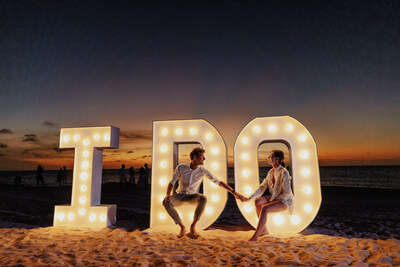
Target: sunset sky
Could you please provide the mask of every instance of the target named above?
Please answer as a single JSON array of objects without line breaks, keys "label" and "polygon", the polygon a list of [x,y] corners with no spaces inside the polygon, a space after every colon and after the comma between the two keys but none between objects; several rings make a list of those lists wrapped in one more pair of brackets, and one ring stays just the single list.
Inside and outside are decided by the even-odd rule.
[{"label": "sunset sky", "polygon": [[233,144],[241,129],[255,117],[280,116],[286,115],[294,117],[308,128],[317,143],[320,165],[400,165],[400,1],[269,1],[265,3],[244,1],[0,1],[0,170],[34,170],[37,164],[43,164],[46,169],[56,169],[62,165],[73,166],[73,151],[62,151],[58,149],[59,128],[112,125],[120,128],[120,149],[104,150],[104,168],[118,168],[122,162],[135,166],[151,162],[152,120],[203,118],[213,124],[220,132],[227,144],[229,163],[233,164]]}]

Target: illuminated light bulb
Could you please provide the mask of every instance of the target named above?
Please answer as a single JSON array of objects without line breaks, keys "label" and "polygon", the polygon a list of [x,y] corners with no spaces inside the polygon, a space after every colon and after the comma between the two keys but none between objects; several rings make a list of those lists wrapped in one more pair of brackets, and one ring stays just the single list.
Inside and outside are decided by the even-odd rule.
[{"label": "illuminated light bulb", "polygon": [[244,210],[247,212],[251,212],[253,209],[251,204],[246,203],[244,206]]},{"label": "illuminated light bulb", "polygon": [[283,216],[278,214],[279,215],[275,215],[273,219],[274,223],[277,225],[282,225],[284,222],[284,218]]},{"label": "illuminated light bulb", "polygon": [[209,215],[211,215],[213,213],[214,209],[211,207],[207,207],[206,209],[206,213]]},{"label": "illuminated light bulb", "polygon": [[85,139],[83,142],[84,145],[87,146],[88,146],[90,142],[89,139]]},{"label": "illuminated light bulb", "polygon": [[162,185],[166,185],[168,181],[167,180],[165,177],[163,177],[159,180],[161,186]]},{"label": "illuminated light bulb", "polygon": [[217,170],[219,168],[219,164],[216,162],[215,162],[211,165],[212,167],[212,169]]},{"label": "illuminated light bulb", "polygon": [[81,137],[77,134],[75,135],[74,135],[73,139],[74,137],[74,141],[78,141],[80,138]]},{"label": "illuminated light bulb", "polygon": [[219,150],[219,148],[217,147],[212,147],[211,150],[212,154],[218,154]]},{"label": "illuminated light bulb", "polygon": [[162,220],[166,219],[166,214],[164,212],[160,212],[159,214],[159,218]]},{"label": "illuminated light bulb", "polygon": [[309,156],[309,152],[307,151],[301,151],[300,153],[300,157],[303,159],[307,159]]},{"label": "illuminated light bulb", "polygon": [[70,140],[70,136],[69,135],[65,135],[67,136],[64,136],[63,140],[66,142],[68,142]]},{"label": "illuminated light bulb", "polygon": [[308,203],[303,206],[305,212],[310,213],[312,210],[312,205]]},{"label": "illuminated light bulb", "polygon": [[85,157],[88,157],[89,155],[89,151],[83,151],[82,155]]},{"label": "illuminated light bulb", "polygon": [[109,134],[105,134],[103,137],[105,141],[109,141],[110,139],[110,135]]},{"label": "illuminated light bulb", "polygon": [[190,212],[192,213],[189,213],[189,219],[192,220],[193,220],[194,216],[194,212]]},{"label": "illuminated light bulb", "polygon": [[82,192],[85,192],[87,190],[87,186],[86,185],[82,185],[80,188]]},{"label": "illuminated light bulb", "polygon": [[310,175],[310,170],[308,168],[304,168],[301,170],[301,174],[304,176],[306,176]]},{"label": "illuminated light bulb", "polygon": [[290,221],[291,219],[292,224],[299,224],[300,222],[300,217],[296,215],[292,215],[294,216],[291,216]]},{"label": "illuminated light bulb", "polygon": [[247,169],[246,169],[242,171],[242,176],[246,178],[249,177],[250,173],[251,172]]},{"label": "illuminated light bulb", "polygon": [[100,140],[100,135],[99,134],[95,134],[94,137],[95,140],[98,141]]},{"label": "illuminated light bulb", "polygon": [[70,221],[74,220],[75,216],[74,213],[70,212],[72,213],[69,213],[68,218]]},{"label": "illuminated light bulb", "polygon": [[197,129],[195,128],[191,128],[190,131],[191,134],[193,135],[197,133]]},{"label": "illuminated light bulb", "polygon": [[249,186],[245,186],[244,189],[245,194],[250,195],[252,192],[252,188]]},{"label": "illuminated light bulb", "polygon": [[103,222],[105,222],[107,217],[106,214],[101,214],[100,216],[100,220]]},{"label": "illuminated light bulb", "polygon": [[215,202],[219,201],[219,196],[217,194],[213,194],[211,197],[211,199],[214,203]]},{"label": "illuminated light bulb", "polygon": [[261,128],[257,125],[253,127],[253,132],[256,133],[260,133],[261,132]]},{"label": "illuminated light bulb", "polygon": [[210,139],[211,141],[213,136],[212,133],[207,133],[205,137],[206,137],[206,139],[210,141]]},{"label": "illuminated light bulb", "polygon": [[57,216],[60,221],[63,221],[65,217],[65,214],[61,212],[62,213],[57,214],[59,215]]},{"label": "illuminated light bulb", "polygon": [[287,130],[285,131],[291,132],[293,129],[293,125],[291,124],[287,124],[285,128]]},{"label": "illuminated light bulb", "polygon": [[166,145],[162,145],[160,148],[160,149],[162,152],[166,152],[167,150],[167,146]]},{"label": "illuminated light bulb", "polygon": [[160,165],[162,168],[166,168],[167,164],[167,162],[166,161],[162,161],[160,164]]},{"label": "illuminated light bulb", "polygon": [[310,186],[304,186],[303,188],[303,192],[306,194],[311,194],[312,192],[312,190]]},{"label": "illuminated light bulb", "polygon": [[96,214],[92,213],[91,213],[89,217],[90,222],[91,221],[94,221],[96,218]]},{"label": "illuminated light bulb", "polygon": [[272,124],[268,126],[268,131],[272,133],[277,131],[277,126],[274,124]]},{"label": "illuminated light bulb", "polygon": [[85,160],[82,164],[82,168],[86,169],[87,168],[89,167],[89,163],[86,161]]},{"label": "illuminated light bulb", "polygon": [[243,137],[245,138],[242,138],[241,142],[243,143],[241,144],[248,144],[249,143],[249,139],[247,137]]},{"label": "illuminated light bulb", "polygon": [[183,131],[181,128],[177,128],[179,129],[176,129],[175,133],[178,135],[181,135]]},{"label": "illuminated light bulb", "polygon": [[81,173],[81,176],[80,176],[82,180],[87,180],[88,176],[89,175],[85,172]]},{"label": "illuminated light bulb", "polygon": [[86,201],[86,197],[81,197],[79,201],[80,201],[81,204],[84,204]]},{"label": "illuminated light bulb", "polygon": [[86,211],[84,208],[81,208],[79,211],[80,216],[81,215],[84,215]]},{"label": "illuminated light bulb", "polygon": [[250,157],[248,153],[243,153],[241,157],[243,160],[249,160]]},{"label": "illuminated light bulb", "polygon": [[307,139],[305,134],[301,134],[298,136],[298,140],[302,142],[305,142],[306,140]]},{"label": "illuminated light bulb", "polygon": [[166,136],[168,133],[168,131],[166,128],[162,129],[161,134],[161,135]]}]

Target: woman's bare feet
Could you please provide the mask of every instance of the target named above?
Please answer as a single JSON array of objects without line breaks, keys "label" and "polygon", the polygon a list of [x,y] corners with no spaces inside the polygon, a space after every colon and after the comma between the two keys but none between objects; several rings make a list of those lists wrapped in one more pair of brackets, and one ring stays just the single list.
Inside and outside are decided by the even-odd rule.
[{"label": "woman's bare feet", "polygon": [[193,239],[196,239],[200,236],[195,229],[195,228],[192,224],[190,231],[187,235],[189,237]]},{"label": "woman's bare feet", "polygon": [[179,223],[180,228],[181,228],[180,232],[177,236],[177,238],[180,238],[184,236],[186,232],[186,230],[185,226],[181,223]]}]

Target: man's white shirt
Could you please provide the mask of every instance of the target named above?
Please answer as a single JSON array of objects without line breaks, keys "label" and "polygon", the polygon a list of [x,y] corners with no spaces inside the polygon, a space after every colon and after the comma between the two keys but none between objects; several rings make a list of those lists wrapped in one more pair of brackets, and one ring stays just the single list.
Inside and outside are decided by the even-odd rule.
[{"label": "man's white shirt", "polygon": [[173,174],[172,180],[170,182],[173,186],[179,179],[179,188],[175,191],[179,194],[193,194],[198,193],[203,177],[206,177],[216,184],[218,185],[221,181],[217,178],[202,165],[200,165],[194,170],[190,168],[190,163],[185,163],[177,166]]}]

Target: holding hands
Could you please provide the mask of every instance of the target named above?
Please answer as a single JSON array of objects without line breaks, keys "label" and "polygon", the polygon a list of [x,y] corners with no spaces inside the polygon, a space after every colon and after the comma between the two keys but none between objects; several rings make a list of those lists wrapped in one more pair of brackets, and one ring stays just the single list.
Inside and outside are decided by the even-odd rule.
[{"label": "holding hands", "polygon": [[232,193],[235,197],[235,198],[239,199],[243,202],[247,202],[251,199],[249,198],[247,198],[242,195],[239,193],[235,191],[232,192]]}]

